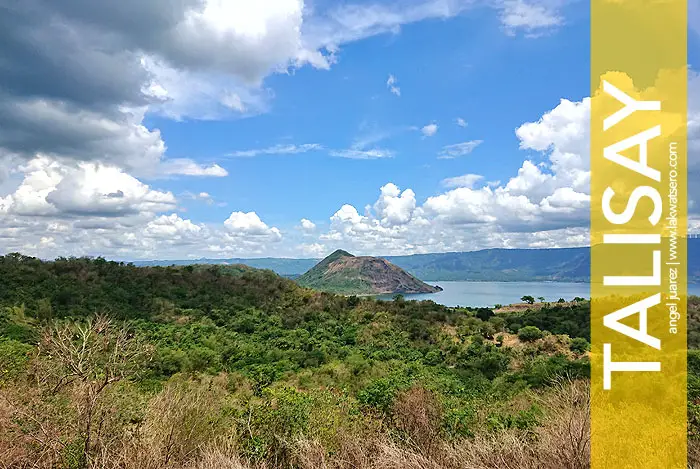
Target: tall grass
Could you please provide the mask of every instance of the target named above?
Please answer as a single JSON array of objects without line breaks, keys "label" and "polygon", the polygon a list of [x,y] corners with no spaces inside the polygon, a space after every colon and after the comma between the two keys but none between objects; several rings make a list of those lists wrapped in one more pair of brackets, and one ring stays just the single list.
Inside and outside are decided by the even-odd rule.
[{"label": "tall grass", "polygon": [[[588,385],[587,381],[563,381],[545,393],[530,396],[545,413],[540,425],[523,430],[490,431],[484,427],[473,437],[451,440],[441,431],[440,404],[432,393],[420,387],[415,387],[398,396],[390,414],[370,423],[357,424],[344,421],[337,423],[332,437],[316,429],[325,423],[319,420],[309,422],[308,431],[293,434],[273,426],[264,426],[285,450],[269,452],[262,456],[251,450],[261,428],[251,415],[233,405],[222,379],[211,378],[198,381],[189,380],[169,383],[145,403],[145,411],[132,421],[106,417],[117,406],[125,406],[124,400],[107,399],[96,413],[95,421],[101,431],[92,435],[94,445],[87,461],[80,458],[84,437],[80,431],[81,426],[65,424],[75,403],[68,395],[54,402],[20,387],[6,386],[0,390],[0,468],[181,469],[357,469],[582,469],[589,466],[589,408]],[[119,389],[121,397],[129,390]],[[319,409],[313,409],[320,420]]]}]

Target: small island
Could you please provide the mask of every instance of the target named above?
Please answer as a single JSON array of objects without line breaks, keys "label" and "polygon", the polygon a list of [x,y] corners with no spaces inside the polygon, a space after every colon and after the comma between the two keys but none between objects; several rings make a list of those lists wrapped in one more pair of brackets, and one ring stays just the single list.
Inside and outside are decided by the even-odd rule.
[{"label": "small island", "polygon": [[336,250],[296,280],[301,286],[322,291],[347,295],[371,295],[394,294],[431,293],[442,291],[440,286],[432,286],[418,279],[404,270],[382,258],[365,256],[355,256],[343,250]]}]

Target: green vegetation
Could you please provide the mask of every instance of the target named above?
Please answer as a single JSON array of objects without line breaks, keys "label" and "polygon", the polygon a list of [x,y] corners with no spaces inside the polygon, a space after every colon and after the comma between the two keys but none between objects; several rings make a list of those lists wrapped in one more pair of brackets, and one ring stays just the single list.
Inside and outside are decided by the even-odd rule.
[{"label": "green vegetation", "polygon": [[526,326],[518,329],[518,338],[525,342],[533,342],[542,338],[544,333],[538,328],[534,326]]},{"label": "green vegetation", "polygon": [[522,301],[528,304],[534,304],[535,300],[536,299],[532,296],[528,295],[523,295],[525,296],[521,297],[521,301]]},{"label": "green vegetation", "polygon": [[[345,297],[306,289],[269,271],[240,266],[210,265],[142,268],[100,259],[62,259],[49,263],[18,255],[0,257],[0,448],[3,463],[11,467],[106,468],[292,468],[377,468],[430,467],[452,469],[466,466],[498,468],[506,453],[514,468],[584,468],[587,461],[588,302],[538,305],[527,311],[496,313],[487,308],[448,308],[429,301],[382,301],[354,296]],[[699,358],[690,353],[689,411],[690,433],[697,432],[700,411]],[[691,317],[699,311],[700,300],[694,299]],[[571,434],[581,435],[581,442],[567,439]]]}]

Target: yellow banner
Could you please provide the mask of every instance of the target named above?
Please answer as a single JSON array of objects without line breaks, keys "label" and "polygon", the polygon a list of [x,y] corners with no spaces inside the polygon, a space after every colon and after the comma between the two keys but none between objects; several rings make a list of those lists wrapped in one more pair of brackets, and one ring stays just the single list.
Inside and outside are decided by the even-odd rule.
[{"label": "yellow banner", "polygon": [[592,0],[591,21],[591,265],[592,324],[591,467],[595,469],[652,469],[687,468],[686,421],[686,311],[687,154],[687,2],[675,0]]}]

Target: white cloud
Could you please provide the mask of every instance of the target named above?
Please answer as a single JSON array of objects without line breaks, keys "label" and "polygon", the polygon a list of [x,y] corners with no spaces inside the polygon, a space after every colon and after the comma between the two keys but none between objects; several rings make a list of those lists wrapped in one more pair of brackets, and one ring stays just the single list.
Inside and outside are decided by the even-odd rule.
[{"label": "white cloud", "polygon": [[466,155],[470,153],[484,141],[481,140],[474,140],[445,146],[442,150],[438,157],[440,159],[451,159],[456,158],[460,156]]},{"label": "white cloud", "polygon": [[0,212],[27,216],[48,215],[60,216],[77,215],[118,216],[145,212],[154,213],[174,208],[176,200],[170,192],[155,191],[118,168],[94,163],[80,163],[76,165],[67,165],[46,157],[39,157],[20,167],[25,176],[18,188],[12,193],[0,198]]},{"label": "white cloud", "polygon": [[483,180],[483,176],[475,174],[466,174],[464,175],[445,179],[441,182],[444,187],[450,188],[454,188],[461,187],[472,188],[479,181]]},{"label": "white cloud", "polygon": [[174,213],[169,215],[162,215],[149,222],[144,229],[145,234],[154,238],[163,238],[179,240],[185,238],[197,236],[207,229],[202,225],[197,225],[190,221],[181,218]]},{"label": "white cloud", "polygon": [[460,127],[464,128],[468,126],[468,123],[462,118],[457,118],[456,120],[456,124]]},{"label": "white cloud", "polygon": [[316,228],[316,224],[311,221],[307,219],[301,219],[300,222],[300,226],[299,224],[300,229],[307,233],[309,233],[313,232]]},{"label": "white cloud", "polygon": [[213,196],[207,192],[193,193],[189,191],[186,191],[181,194],[181,199],[186,199],[204,202],[209,205],[213,205],[215,201]]},{"label": "white cloud", "polygon": [[[215,119],[266,112],[273,93],[262,85],[264,78],[274,73],[284,73],[307,64],[318,69],[329,69],[341,45],[378,34],[398,31],[401,26],[427,19],[455,17],[473,6],[470,0],[413,0],[396,4],[305,3],[301,0],[260,0],[256,2],[213,0],[118,2],[99,7],[92,1],[48,2],[44,0],[26,0],[5,14],[0,23],[8,48],[5,65],[6,85],[0,98],[0,149],[28,160],[42,154],[71,159],[98,161],[119,166],[137,177],[156,177],[164,173],[172,175],[180,166],[186,175],[223,175],[221,168],[178,163],[166,165],[166,147],[157,129],[148,129],[144,123],[144,115],[154,112],[173,119]],[[510,23],[531,25],[532,21],[510,19],[540,17],[532,13],[542,10],[530,5],[509,2],[505,18]],[[401,94],[396,77],[390,74],[386,85],[393,94]]]},{"label": "white cloud", "polygon": [[401,26],[429,19],[440,18],[444,19],[456,16],[471,7],[473,2],[469,0],[411,0],[402,2],[390,3],[343,3],[329,2],[333,7],[326,11],[316,11],[304,25],[304,38],[307,44],[315,46],[329,46],[333,51],[342,44],[381,34],[397,34],[400,30]]},{"label": "white cloud", "polygon": [[282,236],[278,228],[269,226],[263,222],[255,212],[232,212],[228,219],[224,223],[224,225],[232,235],[239,236],[248,236],[269,238],[273,240],[280,240]]},{"label": "white cloud", "polygon": [[563,24],[563,18],[558,11],[558,4],[554,2],[527,0],[506,0],[503,3],[500,19],[507,33],[513,35],[522,30],[527,36],[534,37],[541,35]]},{"label": "white cloud", "polygon": [[402,225],[407,223],[412,219],[416,206],[416,201],[415,194],[412,189],[407,189],[402,192],[394,183],[389,183],[380,188],[380,196],[373,207],[377,217],[382,225],[387,226]]},{"label": "white cloud", "polygon": [[237,116],[251,116],[266,112],[269,108],[273,93],[261,85],[256,87],[246,86],[227,75],[208,70],[175,68],[163,60],[153,56],[143,56],[140,64],[149,75],[150,80],[143,90],[146,94],[154,97],[148,111],[178,121],[190,118],[201,120],[214,120]]},{"label": "white cloud", "polygon": [[[515,174],[503,182],[494,181],[478,187],[483,177],[473,173],[446,179],[441,182],[448,190],[429,197],[421,205],[411,189],[400,190],[396,185],[389,183],[381,188],[379,198],[362,216],[354,206],[344,205],[330,218],[330,230],[320,235],[318,242],[329,247],[341,245],[358,253],[389,254],[469,250],[492,247],[556,247],[588,245],[588,222],[590,202],[588,156],[588,128],[590,99],[579,102],[563,101],[536,122],[525,123],[516,130],[521,149],[541,152],[546,159],[538,164],[526,159]],[[456,156],[470,152],[478,144],[468,142],[444,148],[444,154]]]},{"label": "white cloud", "polygon": [[314,258],[322,258],[331,253],[330,252],[329,248],[319,243],[313,243],[311,244],[302,244],[297,247],[304,256],[308,256]]},{"label": "white cloud", "polygon": [[397,84],[398,81],[394,75],[389,75],[389,76],[386,83],[387,87],[391,93],[395,95],[400,97],[401,95],[401,91]]},{"label": "white cloud", "polygon": [[391,158],[394,156],[394,152],[390,150],[377,148],[365,150],[356,149],[350,148],[352,149],[336,150],[332,150],[328,153],[332,156],[351,159],[372,159]]},{"label": "white cloud", "polygon": [[435,135],[437,133],[438,129],[438,125],[434,123],[433,123],[426,125],[420,129],[422,133],[425,137],[431,137]]},{"label": "white cloud", "polygon": [[172,159],[162,163],[160,172],[164,175],[181,175],[201,177],[224,177],[228,175],[228,171],[217,164],[205,165],[201,165],[186,159]]},{"label": "white cloud", "polygon": [[318,151],[323,149],[322,145],[315,143],[308,144],[303,144],[299,145],[291,144],[280,144],[265,148],[247,150],[237,151],[228,154],[227,156],[236,157],[253,157],[261,155],[283,155],[304,153],[312,151]]}]

